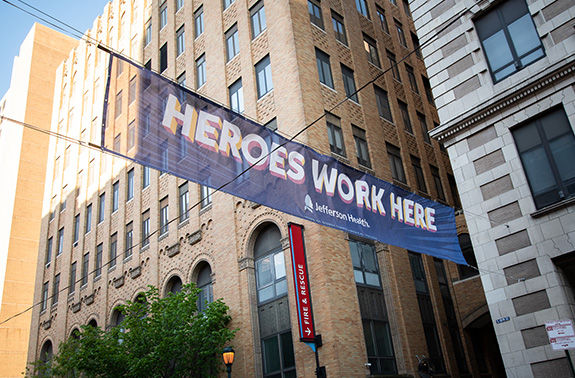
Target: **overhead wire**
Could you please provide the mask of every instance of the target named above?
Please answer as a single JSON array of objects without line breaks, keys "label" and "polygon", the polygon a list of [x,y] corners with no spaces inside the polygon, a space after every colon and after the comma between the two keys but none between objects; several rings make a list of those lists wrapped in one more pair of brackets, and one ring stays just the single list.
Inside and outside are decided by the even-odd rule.
[{"label": "overhead wire", "polygon": [[[451,17],[440,30],[426,41],[413,49],[399,60],[364,84],[354,92],[348,95],[310,123],[290,137],[286,135],[286,141],[280,144],[266,155],[262,156],[255,164],[249,166],[228,182],[213,190],[212,195],[238,179],[261,161],[265,159],[275,151],[291,142],[325,117],[327,113],[331,112],[369,86],[373,84],[381,77],[395,68],[413,54],[430,44],[437,36],[448,28],[461,17],[483,0],[478,0],[474,4]],[[129,61],[135,62],[132,58],[93,38],[74,27],[29,4],[22,0],[16,0],[54,21],[52,22],[25,9],[7,0],[2,1],[32,16],[37,18],[63,32],[86,42],[95,44],[103,50],[111,51]],[[49,135],[69,141],[98,151],[102,153],[108,153],[101,147],[92,143],[79,140],[33,125],[1,115],[0,122],[4,119]],[[25,313],[53,298],[55,293],[45,301],[43,300],[16,314],[0,322],[1,325],[12,319]],[[202,199],[187,209],[187,213],[202,204]],[[501,274],[476,267],[468,265],[475,270]],[[181,216],[177,216],[167,222],[166,226],[181,218]],[[158,233],[159,228],[149,233],[148,238]],[[141,240],[130,248],[136,248],[146,240]],[[57,291],[61,293],[69,289],[71,284]],[[223,106],[225,105],[204,95],[202,96]],[[108,266],[114,260],[110,260],[106,264],[102,264],[100,269]],[[57,26],[54,22],[61,24],[74,32],[67,31],[63,26]],[[96,273],[98,269],[88,272],[88,276]],[[74,284],[81,282],[84,278],[79,278]],[[119,156],[116,154],[108,154],[112,156]],[[191,91],[189,87],[183,86],[187,89]],[[124,250],[123,255],[129,250]],[[140,61],[139,65],[143,67]],[[242,117],[250,118],[243,115]]]}]

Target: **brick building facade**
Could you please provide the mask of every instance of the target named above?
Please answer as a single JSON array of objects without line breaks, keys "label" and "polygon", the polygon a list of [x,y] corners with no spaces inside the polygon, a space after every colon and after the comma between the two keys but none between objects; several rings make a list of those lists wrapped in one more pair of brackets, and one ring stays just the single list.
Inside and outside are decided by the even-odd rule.
[{"label": "brick building facade", "polygon": [[[151,283],[165,293],[177,289],[182,282],[196,282],[206,299],[221,298],[229,305],[233,328],[240,328],[233,342],[236,353],[234,375],[246,377],[314,377],[315,359],[311,349],[297,340],[298,330],[293,287],[287,228],[288,222],[303,223],[316,328],[324,340],[318,354],[330,377],[361,377],[370,374],[417,374],[417,356],[431,356],[438,372],[458,376],[500,374],[498,355],[488,351],[493,336],[478,276],[454,264],[329,229],[199,185],[60,139],[52,139],[46,184],[42,228],[36,299],[43,304],[34,310],[29,359],[48,358],[60,341],[84,323],[106,328],[119,322],[115,306],[133,299]],[[426,132],[439,122],[422,60],[414,51],[419,47],[408,4],[385,1],[196,1],[134,2],[117,0],[109,4],[88,35],[148,67],[289,137],[329,110],[329,114],[296,139],[343,162],[426,197],[457,207],[458,201],[448,156]],[[59,69],[51,128],[76,139],[99,144],[103,94],[107,56],[93,44],[81,42]],[[354,98],[330,110],[347,96],[377,76],[377,80]],[[127,97],[122,104],[127,125],[132,121]],[[458,227],[465,245],[466,226],[459,216]],[[201,205],[187,212],[186,208],[200,200]]]}]

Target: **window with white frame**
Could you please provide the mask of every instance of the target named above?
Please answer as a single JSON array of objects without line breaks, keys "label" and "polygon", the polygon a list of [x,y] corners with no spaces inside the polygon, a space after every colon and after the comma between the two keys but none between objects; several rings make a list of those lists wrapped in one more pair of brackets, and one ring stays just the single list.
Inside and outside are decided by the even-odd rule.
[{"label": "window with white frame", "polygon": [[316,48],[315,53],[316,51],[316,59],[319,77],[320,82],[333,89],[335,84],[333,82],[329,55],[320,50]]},{"label": "window with white frame", "polygon": [[226,41],[226,45],[227,61],[229,61],[239,54],[240,48],[239,44],[239,40],[237,24],[234,24],[225,34]]},{"label": "window with white frame", "polygon": [[258,98],[262,97],[273,89],[273,84],[272,79],[270,59],[269,54],[255,65],[256,79],[257,84]]},{"label": "window with white frame", "polygon": [[254,39],[263,32],[266,28],[266,21],[264,4],[263,0],[260,0],[255,6],[250,9],[250,14],[252,33],[252,39]]},{"label": "window with white frame", "polygon": [[244,112],[244,108],[243,91],[242,82],[241,78],[234,83],[229,87],[230,106],[232,110],[240,114]]}]

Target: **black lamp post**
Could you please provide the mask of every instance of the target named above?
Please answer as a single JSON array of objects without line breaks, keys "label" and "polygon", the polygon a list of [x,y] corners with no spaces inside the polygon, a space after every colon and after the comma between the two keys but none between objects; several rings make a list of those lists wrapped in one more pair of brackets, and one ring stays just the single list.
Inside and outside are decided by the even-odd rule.
[{"label": "black lamp post", "polygon": [[233,348],[228,346],[224,348],[222,355],[225,364],[227,368],[228,378],[231,378],[231,370],[234,360],[235,353],[233,349]]}]

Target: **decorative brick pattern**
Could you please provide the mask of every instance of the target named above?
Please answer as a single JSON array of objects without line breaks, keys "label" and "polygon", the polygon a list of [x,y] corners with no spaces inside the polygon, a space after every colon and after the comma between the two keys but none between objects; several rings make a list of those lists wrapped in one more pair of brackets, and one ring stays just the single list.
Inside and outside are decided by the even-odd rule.
[{"label": "decorative brick pattern", "polygon": [[512,299],[513,305],[517,316],[523,315],[550,308],[549,299],[545,290],[541,290],[536,292],[518,297]]},{"label": "decorative brick pattern", "polygon": [[525,346],[528,349],[540,346],[549,345],[549,340],[547,332],[545,329],[545,326],[540,326],[536,327],[522,330],[521,333]]},{"label": "decorative brick pattern", "polygon": [[523,230],[518,232],[495,240],[495,241],[499,255],[504,255],[511,252],[530,246],[531,244],[527,230]]},{"label": "decorative brick pattern", "polygon": [[539,267],[536,260],[532,259],[503,269],[506,276],[507,284],[510,285],[521,281],[540,276],[540,272]]},{"label": "decorative brick pattern", "polygon": [[474,161],[473,163],[475,168],[476,174],[481,174],[501,165],[505,163],[505,159],[502,150],[499,149]]},{"label": "decorative brick pattern", "polygon": [[495,180],[483,185],[480,187],[482,195],[484,200],[487,200],[493,198],[509,191],[513,189],[513,184],[509,175],[505,175]]}]

